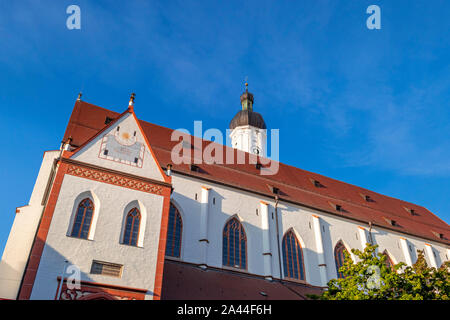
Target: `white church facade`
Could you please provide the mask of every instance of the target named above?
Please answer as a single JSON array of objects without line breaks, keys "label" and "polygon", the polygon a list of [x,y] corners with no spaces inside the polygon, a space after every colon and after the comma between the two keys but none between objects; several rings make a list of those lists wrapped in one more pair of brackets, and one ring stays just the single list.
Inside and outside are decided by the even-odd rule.
[{"label": "white church facade", "polygon": [[[127,109],[120,114],[77,99],[60,150],[46,152],[28,205],[17,208],[16,215],[0,265],[0,298],[7,299],[304,299],[308,293],[320,293],[330,279],[341,276],[338,271],[344,252],[354,248],[363,249],[366,243],[376,243],[391,263],[404,262],[410,266],[416,261],[418,250],[424,250],[429,266],[438,267],[450,257],[450,226],[423,207],[280,163],[278,172],[273,175],[260,175],[264,167],[253,164],[172,164],[171,153],[178,141],[170,141],[173,130],[140,120],[134,114],[134,94]],[[261,115],[253,111],[253,95],[246,90],[241,97],[242,109],[230,123],[233,152],[266,156],[266,125]],[[81,287],[75,289],[68,286],[70,265],[80,269]],[[211,141],[200,141],[202,146],[210,145]]]}]

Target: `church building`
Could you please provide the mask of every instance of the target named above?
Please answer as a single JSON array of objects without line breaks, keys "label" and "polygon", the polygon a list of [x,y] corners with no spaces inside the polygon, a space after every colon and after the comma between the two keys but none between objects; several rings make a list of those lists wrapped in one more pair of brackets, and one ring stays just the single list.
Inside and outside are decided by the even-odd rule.
[{"label": "church building", "polygon": [[[82,100],[80,95],[76,101],[60,146],[45,152],[29,203],[16,209],[15,218],[0,264],[0,299],[47,299],[70,300],[105,299],[115,300],[144,299],[237,299],[307,299],[307,294],[321,294],[330,279],[344,276],[339,271],[346,251],[354,259],[351,248],[363,249],[367,243],[377,244],[379,252],[386,255],[388,265],[402,262],[412,266],[417,258],[417,250],[424,250],[428,265],[438,267],[450,257],[450,226],[423,206],[396,199],[356,186],[278,162],[277,171],[267,175],[267,127],[262,115],[254,111],[254,96],[246,89],[241,96],[241,108],[230,122],[231,148],[198,137],[188,136],[192,143],[182,144],[182,152],[195,156],[196,147],[219,147],[236,159],[242,154],[246,161],[242,163],[208,163],[196,161],[178,164],[172,160],[172,153],[181,143],[172,139],[174,130],[141,120],[135,115],[133,94],[126,109],[121,113],[94,105]],[[78,285],[73,285],[73,275],[79,277]],[[262,160],[251,163],[251,157]]]}]

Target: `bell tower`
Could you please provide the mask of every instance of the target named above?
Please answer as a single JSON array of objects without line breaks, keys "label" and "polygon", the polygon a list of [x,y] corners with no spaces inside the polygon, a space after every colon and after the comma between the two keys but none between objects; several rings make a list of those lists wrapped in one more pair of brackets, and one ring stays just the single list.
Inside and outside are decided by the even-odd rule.
[{"label": "bell tower", "polygon": [[233,118],[230,123],[231,134],[230,135],[232,147],[243,151],[261,156],[266,158],[266,142],[267,138],[266,129],[266,125],[261,114],[253,111],[254,95],[248,91],[248,83],[245,83],[245,90],[240,98],[242,109]]}]

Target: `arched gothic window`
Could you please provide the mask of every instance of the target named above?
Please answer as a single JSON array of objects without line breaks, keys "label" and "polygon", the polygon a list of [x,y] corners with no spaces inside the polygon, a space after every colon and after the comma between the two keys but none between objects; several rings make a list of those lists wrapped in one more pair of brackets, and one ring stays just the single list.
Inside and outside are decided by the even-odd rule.
[{"label": "arched gothic window", "polygon": [[129,245],[136,246],[138,242],[139,233],[141,217],[139,210],[136,208],[132,208],[129,212],[126,217],[124,234],[123,239],[123,243]]},{"label": "arched gothic window", "polygon": [[385,262],[386,267],[392,270],[393,270],[394,264],[387,251],[388,250],[384,250],[383,254],[386,258],[384,264]]},{"label": "arched gothic window", "polygon": [[301,280],[305,280],[305,275],[303,259],[302,250],[299,242],[292,229],[285,234],[283,238],[282,244],[283,256],[284,276],[288,278],[296,279]]},{"label": "arched gothic window", "polygon": [[166,249],[166,253],[165,251],[166,256],[176,257],[180,257],[181,248],[182,232],[182,219],[178,209],[172,204],[170,206],[168,224],[167,234]]},{"label": "arched gothic window", "polygon": [[87,239],[88,237],[91,225],[94,208],[93,202],[88,197],[80,202],[77,209],[71,234],[72,237],[82,238],[83,239]]},{"label": "arched gothic window", "polygon": [[337,271],[338,278],[344,278],[344,276],[342,272],[339,272],[339,269],[344,265],[344,261],[345,257],[344,252],[348,252],[344,245],[340,240],[336,245],[334,252],[335,258],[336,271]]},{"label": "arched gothic window", "polygon": [[246,259],[246,237],[245,232],[241,223],[235,218],[231,218],[226,224],[223,230],[223,265],[232,267],[236,268],[245,269],[247,268]]}]

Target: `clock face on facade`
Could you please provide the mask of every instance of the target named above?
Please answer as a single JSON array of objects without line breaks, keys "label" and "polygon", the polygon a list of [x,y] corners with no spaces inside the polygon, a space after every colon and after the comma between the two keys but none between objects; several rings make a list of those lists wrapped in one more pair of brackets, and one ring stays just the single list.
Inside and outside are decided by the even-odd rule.
[{"label": "clock face on facade", "polygon": [[257,155],[261,154],[260,153],[260,149],[257,147],[253,147],[252,152]]},{"label": "clock face on facade", "polygon": [[142,167],[145,148],[143,144],[137,141],[136,136],[136,132],[128,132],[124,131],[120,132],[118,126],[118,130],[113,134],[109,134],[104,136],[101,144],[99,156],[100,158],[114,161],[126,164],[137,167]]}]

